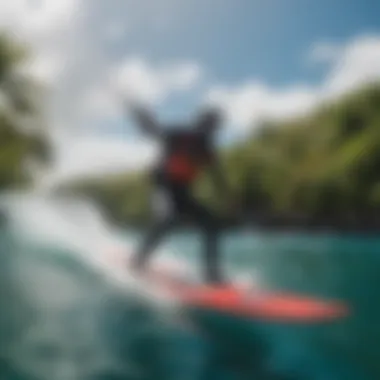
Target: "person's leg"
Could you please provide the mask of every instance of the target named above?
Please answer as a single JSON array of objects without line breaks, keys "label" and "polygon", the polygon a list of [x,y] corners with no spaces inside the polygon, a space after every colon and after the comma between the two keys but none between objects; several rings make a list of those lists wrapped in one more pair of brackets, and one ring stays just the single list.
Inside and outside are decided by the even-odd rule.
[{"label": "person's leg", "polygon": [[133,268],[138,271],[143,270],[146,263],[149,259],[152,254],[159,244],[161,240],[168,232],[171,228],[173,224],[173,219],[167,218],[156,222],[145,237],[138,251],[134,258],[133,263]]},{"label": "person's leg", "polygon": [[171,194],[166,191],[166,189],[158,188],[153,195],[152,203],[154,216],[155,219],[152,226],[145,237],[134,258],[132,265],[135,270],[142,271],[147,262],[162,239],[170,230],[174,224],[176,219],[176,212],[172,203]]},{"label": "person's leg", "polygon": [[213,213],[191,196],[189,196],[186,203],[188,211],[195,221],[202,229],[204,240],[204,273],[205,281],[209,283],[215,283],[220,284],[225,282],[225,278],[222,274],[220,252],[219,242],[220,238],[220,221]]}]

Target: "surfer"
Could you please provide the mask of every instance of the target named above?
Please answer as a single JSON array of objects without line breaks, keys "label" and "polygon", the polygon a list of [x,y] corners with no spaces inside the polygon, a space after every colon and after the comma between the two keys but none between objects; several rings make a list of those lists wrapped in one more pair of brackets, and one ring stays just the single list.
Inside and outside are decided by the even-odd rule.
[{"label": "surfer", "polygon": [[133,269],[139,272],[143,270],[148,259],[163,237],[184,217],[190,217],[202,228],[204,237],[204,276],[207,283],[221,284],[225,282],[221,273],[218,242],[220,226],[219,218],[193,196],[191,189],[201,170],[206,168],[210,170],[219,194],[228,194],[226,181],[216,154],[213,142],[215,135],[221,124],[221,114],[214,109],[208,109],[203,111],[194,122],[189,125],[190,130],[184,125],[174,125],[169,128],[162,128],[151,113],[141,107],[129,107],[133,118],[144,132],[158,140],[163,149],[163,155],[155,166],[151,173],[154,189],[152,200],[153,211],[155,215],[153,226],[149,229],[133,259]]}]

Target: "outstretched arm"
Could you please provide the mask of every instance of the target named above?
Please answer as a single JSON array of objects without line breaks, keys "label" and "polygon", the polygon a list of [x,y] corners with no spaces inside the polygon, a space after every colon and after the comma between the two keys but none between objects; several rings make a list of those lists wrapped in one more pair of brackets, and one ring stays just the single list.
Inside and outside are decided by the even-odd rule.
[{"label": "outstretched arm", "polygon": [[158,123],[152,114],[141,106],[134,105],[128,107],[133,118],[137,123],[144,133],[156,137],[161,137],[161,133],[160,128]]}]

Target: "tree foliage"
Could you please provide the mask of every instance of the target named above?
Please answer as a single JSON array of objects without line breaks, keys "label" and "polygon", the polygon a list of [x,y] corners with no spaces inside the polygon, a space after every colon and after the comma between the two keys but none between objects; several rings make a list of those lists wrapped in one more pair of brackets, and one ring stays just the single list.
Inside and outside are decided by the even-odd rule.
[{"label": "tree foliage", "polygon": [[[230,185],[241,199],[245,210],[254,215],[270,214],[275,215],[301,215],[311,218],[345,218],[350,216],[375,215],[380,209],[380,85],[374,84],[333,103],[325,104],[312,114],[299,119],[282,123],[272,123],[256,130],[252,137],[222,152],[222,159]],[[150,187],[145,173],[132,176],[127,175],[92,183],[82,184],[82,190],[96,197],[120,221],[129,222],[138,215],[143,220],[149,216],[149,201]],[[218,189],[214,189],[206,172],[195,188],[198,195],[217,208],[223,207],[223,203],[218,202]]]},{"label": "tree foliage", "polygon": [[21,67],[28,55],[24,46],[18,43],[4,33],[0,33],[0,190],[29,183],[31,179],[30,166],[47,162],[50,156],[49,147],[40,111],[36,101],[40,95],[39,86],[33,79],[22,73]]}]

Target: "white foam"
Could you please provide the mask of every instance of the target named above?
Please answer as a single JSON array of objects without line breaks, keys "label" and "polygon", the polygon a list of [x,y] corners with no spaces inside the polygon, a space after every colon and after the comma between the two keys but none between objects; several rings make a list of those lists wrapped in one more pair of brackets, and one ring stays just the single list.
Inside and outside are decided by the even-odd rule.
[{"label": "white foam", "polygon": [[[68,250],[93,268],[97,273],[101,274],[121,290],[138,292],[142,295],[152,296],[157,293],[144,282],[134,277],[128,269],[128,263],[135,248],[131,242],[126,239],[120,238],[115,228],[110,225],[97,207],[88,200],[64,197],[42,193],[30,193],[26,194],[13,194],[7,197],[5,202],[7,206],[8,218],[12,226],[25,237],[39,243],[46,244],[59,245]],[[173,257],[167,251],[161,250],[154,255],[151,265],[158,270],[183,278],[189,274],[188,265]]]}]

